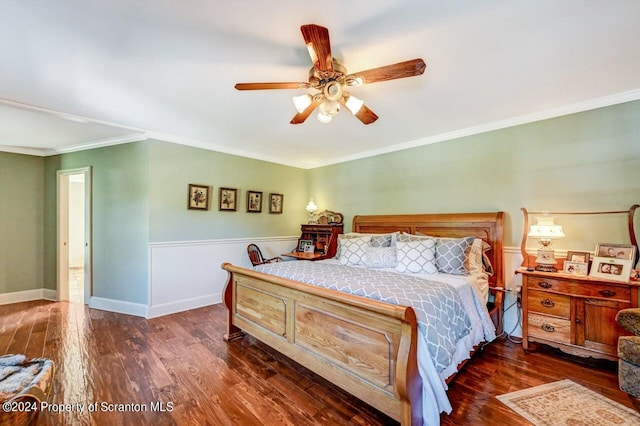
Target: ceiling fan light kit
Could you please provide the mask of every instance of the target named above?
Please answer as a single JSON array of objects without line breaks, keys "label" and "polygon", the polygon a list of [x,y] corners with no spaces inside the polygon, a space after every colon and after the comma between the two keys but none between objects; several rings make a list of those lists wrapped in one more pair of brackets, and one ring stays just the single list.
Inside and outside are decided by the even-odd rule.
[{"label": "ceiling fan light kit", "polygon": [[415,59],[351,74],[347,74],[347,70],[332,57],[328,29],[314,24],[301,26],[301,31],[312,61],[314,65],[309,72],[308,83],[287,82],[279,83],[275,82],[263,83],[239,83],[234,86],[238,90],[300,89],[311,89],[319,92],[314,94],[307,93],[293,97],[293,102],[298,113],[291,119],[291,124],[302,124],[314,110],[318,107],[318,120],[323,123],[330,123],[335,115],[339,114],[342,104],[364,124],[370,124],[376,121],[378,116],[366,106],[364,102],[344,90],[345,86],[353,87],[365,84],[421,75],[427,67],[423,59]]}]

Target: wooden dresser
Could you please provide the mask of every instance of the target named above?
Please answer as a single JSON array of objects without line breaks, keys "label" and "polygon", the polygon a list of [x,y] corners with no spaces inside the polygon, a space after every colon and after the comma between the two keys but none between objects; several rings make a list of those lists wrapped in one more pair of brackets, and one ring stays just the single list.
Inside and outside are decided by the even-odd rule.
[{"label": "wooden dresser", "polygon": [[620,334],[629,334],[616,324],[615,317],[620,309],[638,307],[638,288],[640,283],[624,283],[568,274],[533,271],[522,268],[517,271],[522,277],[523,349],[528,350],[533,342],[547,344],[574,355],[613,360],[617,360],[617,341]]}]

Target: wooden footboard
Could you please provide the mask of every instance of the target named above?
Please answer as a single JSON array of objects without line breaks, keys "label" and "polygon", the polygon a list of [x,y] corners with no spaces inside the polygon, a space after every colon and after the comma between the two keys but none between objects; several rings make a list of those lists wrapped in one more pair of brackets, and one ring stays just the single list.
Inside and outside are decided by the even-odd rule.
[{"label": "wooden footboard", "polygon": [[422,385],[417,366],[417,322],[413,308],[387,304],[266,274],[224,263],[221,267],[230,273],[224,294],[224,302],[228,312],[227,330],[224,339],[229,340],[240,337],[246,332],[405,425],[422,425]]}]

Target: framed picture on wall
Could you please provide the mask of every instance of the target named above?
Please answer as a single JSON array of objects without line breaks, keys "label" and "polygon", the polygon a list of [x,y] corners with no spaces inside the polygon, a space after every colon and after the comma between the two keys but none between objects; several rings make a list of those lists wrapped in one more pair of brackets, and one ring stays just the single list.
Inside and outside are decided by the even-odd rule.
[{"label": "framed picture on wall", "polygon": [[227,188],[220,188],[219,193],[219,211],[237,211],[237,189]]},{"label": "framed picture on wall", "polygon": [[247,212],[252,213],[260,213],[262,210],[262,192],[252,191],[247,191]]},{"label": "framed picture on wall", "polygon": [[272,193],[270,194],[269,205],[269,213],[274,214],[282,214],[283,212],[283,194]]},{"label": "framed picture on wall", "polygon": [[194,184],[188,184],[188,209],[199,210],[208,210],[210,205],[210,198],[209,194],[210,190],[210,187],[206,185]]}]

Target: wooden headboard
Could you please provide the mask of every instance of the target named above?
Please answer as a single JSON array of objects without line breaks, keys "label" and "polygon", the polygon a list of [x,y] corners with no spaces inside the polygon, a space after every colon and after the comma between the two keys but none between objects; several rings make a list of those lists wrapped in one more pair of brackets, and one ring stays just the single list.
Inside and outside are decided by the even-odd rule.
[{"label": "wooden headboard", "polygon": [[353,218],[352,231],[363,233],[387,233],[399,231],[412,234],[419,232],[426,235],[437,237],[451,237],[455,238],[472,236],[483,239],[492,247],[487,253],[493,267],[494,275],[488,279],[490,287],[504,287],[503,248],[503,230],[504,212],[491,212],[489,213],[468,213],[434,214],[382,215],[358,215]]}]

